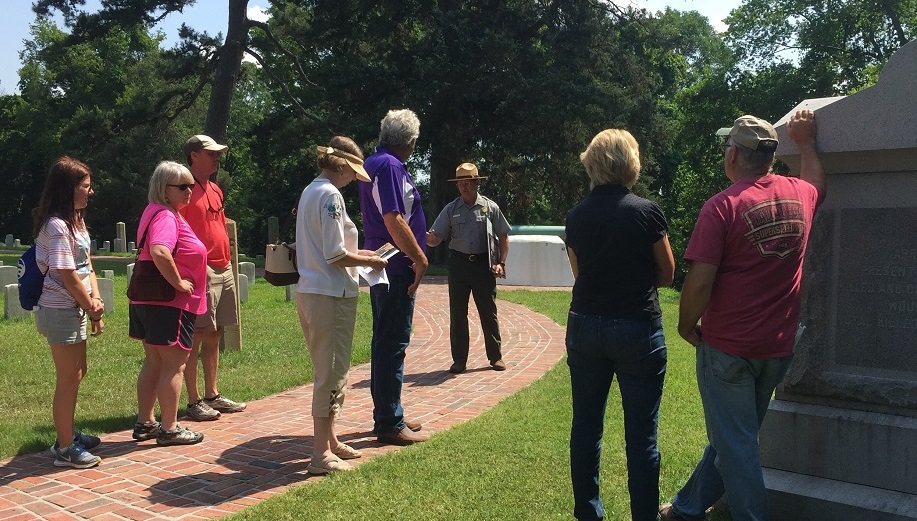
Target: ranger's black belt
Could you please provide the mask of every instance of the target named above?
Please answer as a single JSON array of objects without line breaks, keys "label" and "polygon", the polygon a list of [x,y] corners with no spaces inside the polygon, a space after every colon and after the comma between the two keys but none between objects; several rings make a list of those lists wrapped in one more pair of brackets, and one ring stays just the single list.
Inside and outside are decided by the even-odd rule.
[{"label": "ranger's black belt", "polygon": [[450,248],[450,255],[460,258],[469,262],[486,262],[487,258],[487,253],[466,254]]}]

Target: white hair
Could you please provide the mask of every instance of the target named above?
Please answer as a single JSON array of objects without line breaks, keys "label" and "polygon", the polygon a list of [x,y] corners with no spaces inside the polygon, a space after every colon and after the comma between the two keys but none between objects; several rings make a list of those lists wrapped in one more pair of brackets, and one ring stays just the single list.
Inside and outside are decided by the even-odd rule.
[{"label": "white hair", "polygon": [[381,122],[379,138],[380,145],[385,146],[407,146],[419,137],[420,129],[420,122],[416,114],[412,111],[408,109],[402,109],[398,110],[390,110]]}]

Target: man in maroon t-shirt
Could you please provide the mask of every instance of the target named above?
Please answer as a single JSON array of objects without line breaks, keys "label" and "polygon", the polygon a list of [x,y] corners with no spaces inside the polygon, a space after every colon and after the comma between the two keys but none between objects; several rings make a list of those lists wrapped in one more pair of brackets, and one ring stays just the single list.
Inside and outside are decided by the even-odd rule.
[{"label": "man in maroon t-shirt", "polygon": [[801,274],[807,239],[816,207],[825,195],[825,175],[816,151],[816,127],[812,110],[796,111],[787,124],[790,137],[799,146],[800,179],[770,174],[778,139],[772,124],[752,116],[742,116],[729,131],[725,147],[724,171],[733,184],[707,201],[702,209],[684,257],[691,264],[682,289],[678,330],[680,335],[696,347],[698,385],[702,399],[709,443],[690,479],[670,503],[660,506],[662,520],[704,520],[706,511],[725,493],[733,519],[762,521],[771,518],[759,457],[758,432],[776,385],[782,380],[792,358],[799,316]]}]

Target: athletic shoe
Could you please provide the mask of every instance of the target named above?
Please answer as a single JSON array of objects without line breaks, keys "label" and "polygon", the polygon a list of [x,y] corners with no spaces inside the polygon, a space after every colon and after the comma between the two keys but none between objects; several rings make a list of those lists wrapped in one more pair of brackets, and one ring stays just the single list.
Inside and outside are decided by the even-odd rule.
[{"label": "athletic shoe", "polygon": [[212,408],[203,400],[199,400],[192,404],[188,404],[186,411],[187,416],[192,419],[198,421],[208,421],[217,420],[221,414],[220,412]]},{"label": "athletic shoe", "polygon": [[141,441],[153,439],[159,435],[161,428],[161,424],[156,421],[148,423],[143,423],[137,422],[134,427],[132,437],[134,440]]},{"label": "athletic shoe", "polygon": [[182,445],[191,445],[199,443],[204,439],[203,433],[194,432],[179,425],[173,430],[160,430],[157,438],[157,445],[163,446]]},{"label": "athletic shoe", "polygon": [[101,462],[102,458],[94,455],[89,452],[77,442],[73,442],[67,449],[63,450],[56,448],[54,465],[58,467],[68,467],[82,469],[93,467],[97,465]]},{"label": "athletic shoe", "polygon": [[[98,437],[82,433],[76,430],[73,441],[80,444],[85,449],[89,450],[93,449],[99,445],[101,441]],[[50,450],[51,454],[56,456],[59,445],[56,439]]]},{"label": "athletic shoe", "polygon": [[247,407],[247,403],[242,403],[236,402],[220,394],[210,399],[204,398],[203,402],[214,410],[224,413],[230,413],[241,412]]}]

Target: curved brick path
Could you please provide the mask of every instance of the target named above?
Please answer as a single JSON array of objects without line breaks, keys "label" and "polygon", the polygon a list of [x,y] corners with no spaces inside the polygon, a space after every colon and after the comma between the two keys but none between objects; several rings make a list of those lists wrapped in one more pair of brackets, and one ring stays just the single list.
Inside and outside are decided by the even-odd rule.
[{"label": "curved brick path", "polygon": [[[204,443],[195,446],[158,448],[153,441],[134,443],[128,431],[106,435],[100,448],[92,451],[104,458],[100,467],[78,470],[55,468],[47,451],[0,461],[0,521],[46,519],[142,520],[212,519],[234,512],[285,491],[288,487],[318,480],[305,472],[311,447],[311,419],[308,413],[312,390],[311,384],[249,403],[246,413],[224,415],[218,422],[194,423],[194,428],[207,434]],[[425,432],[438,432],[474,417],[540,377],[563,356],[563,329],[547,318],[518,305],[503,301],[498,302],[507,372],[490,371],[476,319],[471,316],[472,346],[467,373],[452,376],[447,370],[451,363],[448,335],[448,299],[446,285],[424,283],[418,292],[412,342],[408,352],[403,400],[409,419],[423,421]],[[342,438],[365,453],[358,463],[398,448],[379,445],[371,435],[371,400],[369,394],[369,363],[351,368],[350,389],[338,430]]]}]

